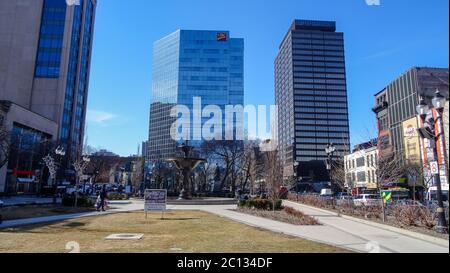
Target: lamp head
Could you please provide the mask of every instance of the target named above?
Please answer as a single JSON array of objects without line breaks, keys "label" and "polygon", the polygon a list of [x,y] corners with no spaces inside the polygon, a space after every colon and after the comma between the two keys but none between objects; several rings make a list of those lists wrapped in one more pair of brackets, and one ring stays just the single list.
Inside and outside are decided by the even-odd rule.
[{"label": "lamp head", "polygon": [[440,92],[439,89],[437,89],[435,95],[436,96],[432,99],[432,103],[434,107],[437,111],[442,111],[444,108],[446,99],[445,98]]},{"label": "lamp head", "polygon": [[420,102],[419,104],[416,108],[418,115],[423,119],[425,119],[429,112],[430,108],[426,103],[423,97],[420,98]]}]

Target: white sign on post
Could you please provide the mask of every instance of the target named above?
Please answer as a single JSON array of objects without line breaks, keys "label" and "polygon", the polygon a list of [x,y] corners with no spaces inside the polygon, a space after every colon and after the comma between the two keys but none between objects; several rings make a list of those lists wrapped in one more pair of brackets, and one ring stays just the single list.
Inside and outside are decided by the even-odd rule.
[{"label": "white sign on post", "polygon": [[144,197],[145,201],[145,208],[144,208],[146,213],[151,212],[159,211],[163,213],[166,211],[167,207],[167,190],[152,190],[150,189],[145,191]]},{"label": "white sign on post", "polygon": [[438,162],[434,161],[432,162],[430,162],[430,171],[432,175],[438,175],[440,174],[439,170],[439,166]]}]

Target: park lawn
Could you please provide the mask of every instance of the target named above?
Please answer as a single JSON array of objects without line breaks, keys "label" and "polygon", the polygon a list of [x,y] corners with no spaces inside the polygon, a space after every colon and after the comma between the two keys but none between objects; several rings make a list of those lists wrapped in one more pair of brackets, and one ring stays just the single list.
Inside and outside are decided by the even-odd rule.
[{"label": "park lawn", "polygon": [[[343,249],[250,227],[209,213],[196,211],[170,211],[165,214],[165,219],[161,220],[161,214],[150,214],[146,221],[144,212],[139,212],[115,214],[71,220],[52,224],[23,227],[12,229],[0,230],[0,252],[24,253],[56,253],[67,252],[66,243],[75,241],[79,244],[81,253],[255,253],[341,253],[349,251]],[[137,241],[108,241],[103,238],[116,233],[145,233],[144,239]]]},{"label": "park lawn", "polygon": [[32,205],[30,206],[20,206],[6,207],[0,208],[0,213],[2,216],[3,221],[12,220],[31,218],[51,216],[58,215],[79,213],[95,211],[95,208],[84,208],[64,207],[59,205],[53,206],[55,205]]}]

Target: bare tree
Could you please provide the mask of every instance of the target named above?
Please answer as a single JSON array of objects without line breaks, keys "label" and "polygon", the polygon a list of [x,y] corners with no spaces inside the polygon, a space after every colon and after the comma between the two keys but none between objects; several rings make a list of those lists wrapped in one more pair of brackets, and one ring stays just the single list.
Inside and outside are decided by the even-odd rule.
[{"label": "bare tree", "polygon": [[250,189],[251,194],[254,183],[256,175],[256,163],[257,157],[256,159],[258,143],[255,141],[247,141],[244,146],[244,149],[242,153],[242,156],[239,161],[238,167],[240,168],[239,173],[239,182],[240,189],[244,192],[247,188],[251,188]]},{"label": "bare tree", "polygon": [[407,161],[404,166],[404,176],[407,177],[409,182],[414,184],[412,185],[413,189],[413,199],[415,202],[416,198],[416,188],[419,184],[425,188],[427,183],[425,183],[425,179],[423,170],[423,166],[419,163],[415,162]]},{"label": "bare tree", "polygon": [[76,177],[75,194],[75,199],[74,206],[77,207],[78,203],[78,189],[80,182],[81,178],[84,176],[86,168],[87,168],[90,163],[90,158],[86,156],[79,156],[81,157],[77,157],[77,158],[73,164],[73,166],[75,170]]},{"label": "bare tree", "polygon": [[153,165],[151,174],[152,178],[155,182],[156,189],[157,188],[163,188],[165,183],[173,170],[173,168],[169,168],[169,164],[167,162],[163,161],[155,161]]},{"label": "bare tree", "polygon": [[231,187],[232,194],[236,191],[237,186],[236,181],[240,171],[241,171],[240,165],[242,158],[244,154],[244,150],[243,143],[239,141],[221,141],[214,140],[210,141],[203,142],[202,150],[207,156],[209,158],[216,162],[224,168],[224,172],[221,178],[221,190],[228,183]]},{"label": "bare tree", "polygon": [[138,189],[143,180],[144,162],[144,158],[142,157],[137,157],[134,162],[133,174],[132,185],[134,189]]},{"label": "bare tree", "polygon": [[270,141],[266,141],[263,145],[266,145],[265,149],[263,149],[264,153],[265,161],[265,181],[267,193],[268,198],[272,201],[272,208],[275,213],[276,204],[280,199],[280,191],[282,184],[283,186],[282,169],[279,160],[277,147],[267,147],[273,145]]},{"label": "bare tree", "polygon": [[[390,185],[399,181],[399,179],[405,176],[405,166],[403,160],[403,156],[400,154],[393,154],[389,156],[379,156],[376,163],[376,183],[378,191],[381,193],[382,190]],[[386,210],[384,200],[381,200],[383,213],[383,221],[387,220],[386,219]]]},{"label": "bare tree", "polygon": [[100,183],[107,183],[111,182],[110,179],[112,173],[116,172],[119,166],[120,166],[124,163],[125,159],[117,156],[111,156],[95,155],[95,154],[90,156],[91,162],[87,168],[86,172],[91,175],[93,184]]},{"label": "bare tree", "polygon": [[207,190],[208,186],[209,178],[213,177],[215,172],[215,165],[208,163],[204,164],[200,164],[200,165],[197,170],[198,170],[198,188],[200,192],[204,192]]},{"label": "bare tree", "polygon": [[352,185],[349,185],[346,180],[346,176],[345,165],[344,160],[341,158],[337,160],[332,160],[331,164],[330,177],[331,180],[334,185],[341,191],[346,191],[350,194],[352,190]]}]

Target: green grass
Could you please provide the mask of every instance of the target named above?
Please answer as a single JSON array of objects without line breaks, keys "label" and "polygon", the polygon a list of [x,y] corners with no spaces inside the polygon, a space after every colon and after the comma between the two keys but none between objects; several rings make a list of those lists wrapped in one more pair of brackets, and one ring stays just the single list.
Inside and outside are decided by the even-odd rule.
[{"label": "green grass", "polygon": [[[82,253],[168,253],[172,252],[191,253],[310,253],[348,252],[346,250],[318,243],[254,228],[204,212],[192,211],[170,211],[165,214],[165,219],[161,220],[161,214],[150,214],[146,221],[144,212],[124,213],[78,219],[44,225],[32,226],[6,230],[0,230],[0,252],[15,253],[53,253],[68,252],[65,248],[67,242],[75,241],[79,244]],[[114,233],[142,233],[146,235],[139,241],[107,241],[103,239]]]}]

